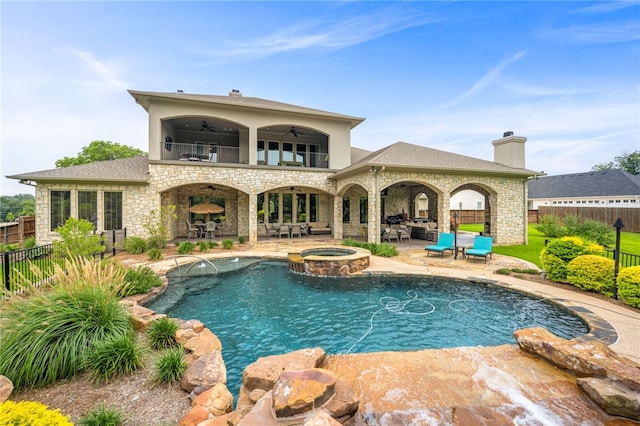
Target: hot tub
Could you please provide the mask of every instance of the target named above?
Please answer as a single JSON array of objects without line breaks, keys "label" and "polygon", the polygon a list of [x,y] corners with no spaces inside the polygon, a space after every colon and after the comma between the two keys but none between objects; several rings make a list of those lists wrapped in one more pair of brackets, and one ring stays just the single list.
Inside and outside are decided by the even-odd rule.
[{"label": "hot tub", "polygon": [[304,250],[298,253],[289,253],[288,258],[290,270],[297,273],[318,276],[345,276],[359,272],[367,268],[370,263],[370,251],[361,248],[349,247],[322,246]]}]

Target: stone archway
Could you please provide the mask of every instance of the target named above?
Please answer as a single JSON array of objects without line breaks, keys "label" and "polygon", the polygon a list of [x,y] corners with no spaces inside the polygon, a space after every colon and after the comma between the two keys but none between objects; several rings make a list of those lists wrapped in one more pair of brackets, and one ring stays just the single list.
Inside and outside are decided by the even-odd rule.
[{"label": "stone archway", "polygon": [[[486,235],[491,235],[492,223],[492,198],[493,194],[486,188],[481,185],[474,183],[466,183],[456,188],[451,192],[451,196],[466,190],[477,192],[484,197],[484,204],[483,202],[484,211],[481,218],[481,222],[483,225],[483,229],[482,233]],[[469,219],[463,218],[458,219],[462,223],[469,222]],[[475,214],[473,223],[477,223],[478,218]],[[451,215],[453,215],[454,209],[451,210]]]}]

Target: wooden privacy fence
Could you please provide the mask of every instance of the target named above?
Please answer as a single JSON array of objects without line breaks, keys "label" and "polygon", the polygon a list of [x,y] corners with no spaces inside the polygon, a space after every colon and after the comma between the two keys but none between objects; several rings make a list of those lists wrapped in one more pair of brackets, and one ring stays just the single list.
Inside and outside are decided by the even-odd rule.
[{"label": "wooden privacy fence", "polygon": [[569,207],[547,206],[539,206],[536,221],[531,223],[537,223],[542,216],[548,215],[552,215],[560,217],[571,216],[577,216],[583,219],[597,221],[611,226],[611,228],[619,216],[624,224],[623,231],[630,232],[640,232],[640,208],[621,208],[599,207]]},{"label": "wooden privacy fence", "polygon": [[21,243],[26,239],[35,235],[35,216],[21,216],[17,222],[0,223],[0,233],[1,239],[0,244],[17,244]]}]

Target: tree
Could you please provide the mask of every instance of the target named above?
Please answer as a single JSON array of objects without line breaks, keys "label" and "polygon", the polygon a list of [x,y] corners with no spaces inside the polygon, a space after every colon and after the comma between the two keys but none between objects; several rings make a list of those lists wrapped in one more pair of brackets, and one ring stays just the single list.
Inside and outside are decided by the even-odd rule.
[{"label": "tree", "polygon": [[12,213],[14,218],[24,216],[33,216],[35,209],[35,197],[30,194],[17,194],[19,195],[5,196],[0,196],[0,220],[4,220],[10,212]]},{"label": "tree", "polygon": [[620,169],[634,175],[640,175],[640,150],[637,150],[630,153],[624,152],[620,155],[615,157],[613,162],[606,163],[600,163],[593,166],[591,171],[602,171],[616,169]]},{"label": "tree", "polygon": [[123,158],[128,158],[147,154],[143,151],[133,147],[112,142],[99,140],[93,141],[87,146],[83,147],[76,157],[65,157],[56,161],[55,164],[56,168],[68,167],[71,166],[91,163],[101,161],[105,161]]}]

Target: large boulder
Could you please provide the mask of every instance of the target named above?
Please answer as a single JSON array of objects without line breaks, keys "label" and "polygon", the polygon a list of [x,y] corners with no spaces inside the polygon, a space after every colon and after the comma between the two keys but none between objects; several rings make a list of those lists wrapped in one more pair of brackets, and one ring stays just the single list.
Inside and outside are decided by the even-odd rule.
[{"label": "large boulder", "polygon": [[180,380],[180,385],[185,391],[190,392],[195,388],[199,386],[206,388],[210,388],[220,383],[226,384],[226,368],[220,351],[212,351],[195,360],[187,369]]},{"label": "large boulder", "polygon": [[326,354],[324,350],[320,348],[315,348],[311,349],[304,349],[284,354],[258,358],[257,361],[247,366],[243,372],[243,386],[246,392],[250,392],[256,389],[261,389],[267,391],[271,390],[281,373],[285,370],[299,370],[320,367],[325,360]]},{"label": "large boulder", "polygon": [[579,378],[577,381],[578,386],[607,413],[611,415],[627,417],[636,420],[640,420],[640,394],[630,389],[622,383],[610,379],[590,378]]},{"label": "large boulder", "polygon": [[540,327],[515,331],[514,336],[520,348],[525,351],[540,356],[559,367],[570,371],[578,377],[607,377],[621,382],[636,392],[640,391],[640,365],[628,359],[618,355],[603,343],[595,340],[590,341],[570,340],[563,339]]},{"label": "large boulder", "polygon": [[336,380],[335,376],[331,371],[315,368],[301,370],[287,370],[282,373],[276,382],[272,392],[272,408],[277,418],[289,417],[304,413],[325,404],[328,400],[334,396],[334,391]]},{"label": "large boulder", "polygon": [[13,384],[10,379],[3,375],[0,375],[0,404],[5,402],[9,397],[12,392],[14,387]]}]

